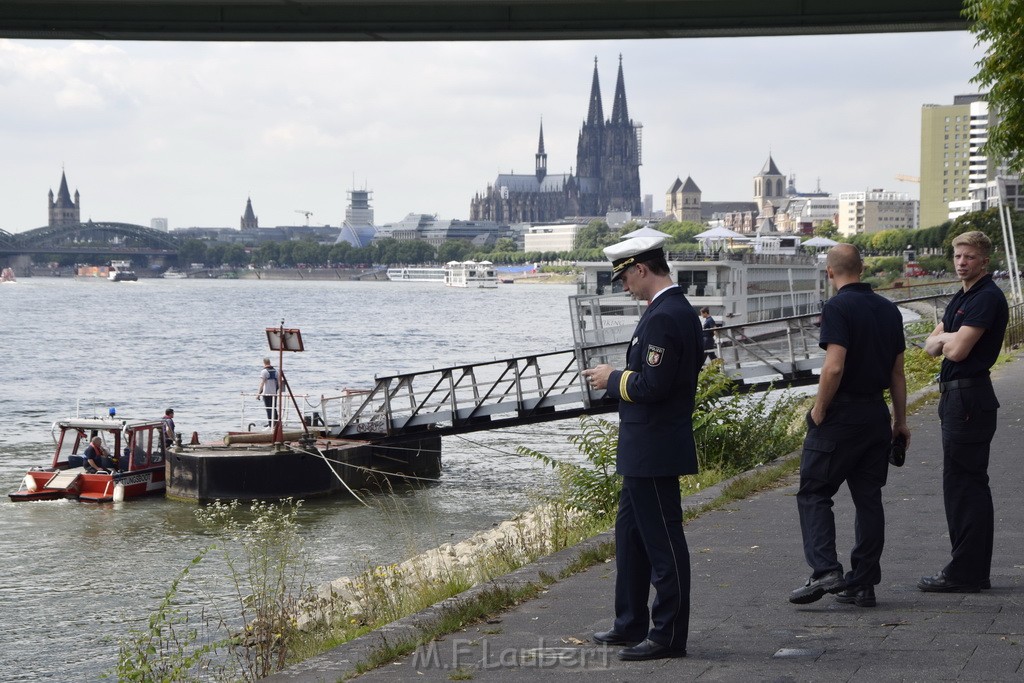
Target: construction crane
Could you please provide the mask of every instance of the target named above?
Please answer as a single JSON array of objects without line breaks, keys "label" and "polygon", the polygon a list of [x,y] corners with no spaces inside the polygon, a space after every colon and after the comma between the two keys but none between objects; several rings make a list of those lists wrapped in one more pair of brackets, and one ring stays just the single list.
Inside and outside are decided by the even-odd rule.
[{"label": "construction crane", "polygon": [[895,179],[899,181],[915,183],[920,183],[920,179],[918,176],[914,176],[903,174],[896,174]]},{"label": "construction crane", "polygon": [[305,226],[309,226],[310,222],[310,218],[313,214],[313,212],[306,210],[295,210],[296,213],[299,213],[305,215]]}]

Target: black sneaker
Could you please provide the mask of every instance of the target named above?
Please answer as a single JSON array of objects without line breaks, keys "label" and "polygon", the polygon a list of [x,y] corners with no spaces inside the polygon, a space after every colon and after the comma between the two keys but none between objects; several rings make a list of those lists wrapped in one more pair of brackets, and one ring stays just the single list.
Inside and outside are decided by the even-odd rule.
[{"label": "black sneaker", "polygon": [[872,607],[876,606],[876,599],[873,586],[849,586],[844,590],[836,594],[836,601],[845,604],[854,604],[860,607]]},{"label": "black sneaker", "polygon": [[845,579],[842,570],[834,570],[816,578],[810,578],[803,587],[792,591],[789,601],[795,604],[806,604],[818,601],[827,593],[836,593],[843,590],[846,586]]}]

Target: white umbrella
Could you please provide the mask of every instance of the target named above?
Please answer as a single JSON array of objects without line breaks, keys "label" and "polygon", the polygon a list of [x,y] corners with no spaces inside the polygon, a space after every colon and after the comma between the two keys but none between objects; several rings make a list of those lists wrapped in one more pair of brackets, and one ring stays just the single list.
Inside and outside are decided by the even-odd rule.
[{"label": "white umbrella", "polygon": [[671,235],[647,226],[643,226],[626,234],[622,235],[620,239],[628,239],[636,237],[671,237]]},{"label": "white umbrella", "polygon": [[801,246],[810,247],[831,247],[839,244],[839,242],[825,237],[815,236],[803,242]]},{"label": "white umbrella", "polygon": [[744,238],[744,235],[724,227],[718,226],[695,235],[695,239],[700,240],[727,239]]}]

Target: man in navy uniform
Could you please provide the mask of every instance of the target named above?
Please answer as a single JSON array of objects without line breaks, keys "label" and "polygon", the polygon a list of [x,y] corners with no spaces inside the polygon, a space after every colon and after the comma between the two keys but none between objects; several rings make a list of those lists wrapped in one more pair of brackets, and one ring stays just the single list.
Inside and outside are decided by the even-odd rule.
[{"label": "man in navy uniform", "polygon": [[952,555],[950,562],[934,576],[921,577],[917,587],[924,592],[976,592],[991,585],[990,572],[994,538],[994,508],[987,474],[991,441],[995,433],[998,402],[988,373],[1001,351],[1008,320],[1008,306],[1005,296],[986,271],[993,243],[983,232],[971,231],[955,237],[952,242],[954,266],[963,288],[947,304],[943,318],[926,340],[924,349],[933,357],[941,356],[939,413],[942,434],[944,503]]},{"label": "man in navy uniform", "polygon": [[[685,656],[690,608],[690,574],[689,553],[683,529],[679,476],[698,472],[692,422],[698,374],[705,359],[701,322],[680,288],[673,283],[662,246],[664,237],[637,237],[608,247],[603,251],[613,264],[613,275],[634,298],[648,302],[628,349],[624,371],[602,364],[583,372],[591,387],[619,400],[619,436],[617,448],[617,473],[624,478],[615,527],[616,542],[615,620],[610,631],[594,633],[595,642],[628,646],[619,653],[620,660],[643,660]],[[653,604],[647,607],[651,584],[656,589]]]},{"label": "man in navy uniform", "polygon": [[[885,522],[881,491],[887,480],[891,442],[898,439],[909,445],[910,433],[906,423],[906,384],[904,372],[905,340],[901,314],[895,304],[872,291],[870,284],[859,282],[864,264],[855,246],[843,243],[829,250],[825,268],[838,293],[823,305],[819,344],[826,352],[813,407],[807,417],[807,430],[800,465],[800,483],[797,500],[805,558],[813,573],[804,586],[793,591],[789,599],[794,604],[814,603],[827,593],[839,593],[838,601],[868,608],[876,604],[874,586],[881,582],[880,560],[884,544]],[[855,539],[850,558],[851,568],[845,576],[836,551],[833,497],[845,480],[856,510]],[[885,388],[891,391],[893,410],[892,417],[883,395]]]}]

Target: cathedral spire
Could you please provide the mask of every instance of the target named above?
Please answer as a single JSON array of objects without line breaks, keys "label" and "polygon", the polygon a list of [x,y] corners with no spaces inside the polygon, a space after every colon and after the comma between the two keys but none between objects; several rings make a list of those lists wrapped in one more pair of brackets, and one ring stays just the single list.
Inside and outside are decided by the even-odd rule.
[{"label": "cathedral spire", "polygon": [[547,156],[544,149],[543,124],[541,119],[540,128],[538,150],[536,157],[536,170],[535,170],[538,181],[542,181],[547,172]]},{"label": "cathedral spire", "polygon": [[629,120],[622,65],[622,56],[620,53],[617,81],[613,104],[613,110],[611,120],[612,124],[627,124]]},{"label": "cathedral spire", "polygon": [[595,55],[594,64],[594,68],[588,113],[587,124],[597,126],[603,125],[604,121],[597,64],[597,58]]}]

